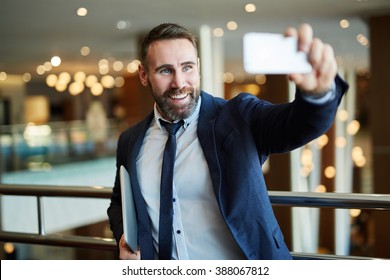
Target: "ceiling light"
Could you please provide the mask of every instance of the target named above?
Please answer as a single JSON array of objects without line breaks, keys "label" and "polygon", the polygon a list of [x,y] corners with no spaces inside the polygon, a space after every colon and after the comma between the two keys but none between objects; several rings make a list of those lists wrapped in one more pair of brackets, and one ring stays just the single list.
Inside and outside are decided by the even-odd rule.
[{"label": "ceiling light", "polygon": [[348,28],[350,25],[349,21],[346,19],[342,19],[339,24],[340,24],[340,27],[344,29]]},{"label": "ceiling light", "polygon": [[90,53],[90,48],[87,46],[83,46],[80,50],[81,55],[84,56],[88,56]]},{"label": "ceiling light", "polygon": [[81,71],[79,71],[75,73],[74,76],[74,80],[75,82],[79,82],[83,83],[85,81],[86,77],[86,76],[85,72]]},{"label": "ceiling light", "polygon": [[101,75],[105,75],[109,73],[110,69],[109,69],[108,65],[103,65],[99,67],[99,72]]},{"label": "ceiling light", "polygon": [[103,90],[103,86],[99,83],[95,83],[91,88],[91,92],[93,94],[91,95],[98,96],[102,94],[104,89]]},{"label": "ceiling light", "polygon": [[362,34],[358,34],[356,38],[359,43],[363,46],[369,46],[369,41],[366,36],[365,36]]},{"label": "ceiling light", "polygon": [[347,110],[343,109],[342,109],[338,111],[337,116],[340,121],[344,122],[348,120],[349,115]]},{"label": "ceiling light", "polygon": [[85,82],[86,86],[90,88],[96,83],[98,82],[98,78],[94,75],[90,75],[86,78]]},{"label": "ceiling light", "polygon": [[128,29],[132,26],[131,25],[130,21],[125,20],[121,20],[117,22],[117,29],[122,30]]},{"label": "ceiling light", "polygon": [[0,81],[2,81],[6,80],[7,76],[6,72],[0,72]]},{"label": "ceiling light", "polygon": [[351,121],[347,126],[347,133],[350,135],[356,135],[360,128],[360,122],[356,120]]},{"label": "ceiling light", "polygon": [[337,137],[335,140],[335,146],[338,148],[342,148],[346,147],[347,143],[347,139],[345,137],[339,136],[341,137]]},{"label": "ceiling light", "polygon": [[325,168],[324,173],[325,177],[329,179],[334,178],[336,175],[336,170],[334,166],[329,166]]},{"label": "ceiling light", "polygon": [[138,64],[133,61],[131,62],[127,65],[127,71],[130,73],[135,73],[138,69]]},{"label": "ceiling light", "polygon": [[313,152],[309,149],[304,149],[302,152],[301,156],[301,160],[300,160],[302,165],[311,165],[313,161]]},{"label": "ceiling light", "polygon": [[115,61],[113,64],[113,69],[116,71],[121,71],[123,68],[123,62],[121,61]]},{"label": "ceiling light", "polygon": [[315,192],[324,193],[326,192],[326,186],[321,184],[317,186],[315,190]]},{"label": "ceiling light", "polygon": [[103,65],[107,65],[108,67],[108,63],[109,64],[107,59],[103,59],[99,60],[98,64],[99,66]]},{"label": "ceiling light", "polygon": [[109,70],[109,63],[107,59],[102,59],[98,62],[99,68],[99,73],[103,75],[108,74]]},{"label": "ceiling light", "polygon": [[58,80],[55,86],[55,89],[59,92],[64,92],[67,88],[67,83],[63,82],[65,81]]},{"label": "ceiling light", "polygon": [[42,65],[45,67],[45,71],[50,71],[52,69],[52,65],[51,62],[46,62]]},{"label": "ceiling light", "polygon": [[230,72],[226,72],[225,74],[224,72],[223,78],[224,82],[229,84],[234,82],[234,74]]},{"label": "ceiling light", "polygon": [[352,154],[353,158],[359,157],[363,156],[363,151],[362,147],[358,146],[354,146],[352,149]]},{"label": "ceiling light", "polygon": [[359,216],[361,213],[361,209],[350,209],[349,212],[350,216],[355,218]]},{"label": "ceiling light", "polygon": [[363,153],[363,149],[359,146],[354,146],[352,150],[352,158],[354,162],[357,167],[363,167],[365,166],[367,162],[366,158]]},{"label": "ceiling light", "polygon": [[311,169],[305,166],[303,166],[300,171],[300,175],[303,177],[308,177],[311,171],[309,170]]},{"label": "ceiling light", "polygon": [[83,17],[87,15],[88,11],[86,8],[82,7],[81,6],[78,10],[77,8],[77,12],[76,12],[78,16]]},{"label": "ceiling light", "polygon": [[360,158],[354,161],[354,162],[356,166],[361,168],[365,166],[367,162],[366,157],[365,158],[364,156]]},{"label": "ceiling light", "polygon": [[74,82],[69,85],[69,93],[74,96],[78,95],[84,91],[85,87],[83,83],[81,82]]},{"label": "ceiling light", "polygon": [[124,78],[119,76],[120,77],[116,77],[115,80],[115,86],[118,87],[123,87],[125,83],[125,82]]},{"label": "ceiling light", "polygon": [[64,82],[62,83],[68,84],[71,80],[71,75],[67,72],[64,72],[60,73],[58,77],[59,81]]},{"label": "ceiling light", "polygon": [[251,3],[247,4],[245,6],[245,11],[249,13],[255,12],[256,10],[256,5]]},{"label": "ceiling light", "polygon": [[42,75],[45,73],[45,67],[43,65],[39,65],[36,69],[37,74]]},{"label": "ceiling light", "polygon": [[216,37],[222,37],[224,34],[224,32],[222,28],[215,28],[213,31],[213,35]]},{"label": "ceiling light", "polygon": [[115,85],[115,80],[112,76],[108,75],[104,75],[101,79],[101,83],[104,88],[113,88]]},{"label": "ceiling light", "polygon": [[316,143],[316,147],[319,149],[321,149],[328,144],[329,140],[329,137],[325,134],[323,134],[323,135],[318,138],[317,137]]},{"label": "ceiling light", "polygon": [[61,64],[61,58],[57,56],[53,56],[51,59],[51,62],[52,66],[57,67]]},{"label": "ceiling light", "polygon": [[267,79],[265,75],[261,74],[257,75],[255,77],[256,82],[261,85],[264,85],[265,84]]},{"label": "ceiling light", "polygon": [[51,74],[47,76],[46,79],[46,84],[50,87],[55,87],[57,82],[58,78],[55,74]]},{"label": "ceiling light", "polygon": [[238,28],[238,24],[234,21],[229,21],[226,26],[227,26],[228,30],[231,30],[232,31],[237,29]]},{"label": "ceiling light", "polygon": [[22,78],[24,82],[28,82],[31,81],[31,74],[29,73],[24,73],[22,77]]}]

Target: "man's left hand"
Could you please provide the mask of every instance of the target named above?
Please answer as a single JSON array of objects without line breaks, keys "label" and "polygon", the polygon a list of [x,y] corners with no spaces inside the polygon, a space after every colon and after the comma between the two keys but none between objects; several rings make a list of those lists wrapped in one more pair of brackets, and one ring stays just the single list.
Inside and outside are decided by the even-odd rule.
[{"label": "man's left hand", "polygon": [[307,53],[309,63],[312,65],[312,72],[307,74],[293,74],[289,75],[289,79],[294,82],[299,89],[307,94],[309,94],[314,96],[323,94],[329,91],[337,73],[337,65],[333,49],[329,44],[325,44],[319,38],[313,38],[313,30],[311,26],[307,24],[303,24],[298,31],[293,28],[288,28],[285,33],[286,36],[298,36],[298,50]]}]

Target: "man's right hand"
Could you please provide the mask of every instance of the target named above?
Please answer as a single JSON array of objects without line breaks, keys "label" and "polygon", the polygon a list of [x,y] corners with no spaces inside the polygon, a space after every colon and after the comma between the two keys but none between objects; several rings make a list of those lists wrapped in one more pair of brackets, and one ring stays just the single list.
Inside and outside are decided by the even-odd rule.
[{"label": "man's right hand", "polygon": [[140,260],[141,258],[141,254],[139,249],[135,252],[132,251],[125,242],[124,237],[122,234],[119,244],[119,258],[122,260]]}]

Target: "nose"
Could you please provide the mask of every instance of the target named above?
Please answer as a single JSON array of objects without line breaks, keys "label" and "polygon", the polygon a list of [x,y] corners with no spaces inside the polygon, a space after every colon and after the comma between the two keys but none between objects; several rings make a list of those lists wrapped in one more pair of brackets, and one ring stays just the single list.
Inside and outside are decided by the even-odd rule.
[{"label": "nose", "polygon": [[179,72],[175,72],[175,74],[172,79],[171,87],[173,88],[180,89],[185,86],[185,81],[184,76],[183,74]]}]

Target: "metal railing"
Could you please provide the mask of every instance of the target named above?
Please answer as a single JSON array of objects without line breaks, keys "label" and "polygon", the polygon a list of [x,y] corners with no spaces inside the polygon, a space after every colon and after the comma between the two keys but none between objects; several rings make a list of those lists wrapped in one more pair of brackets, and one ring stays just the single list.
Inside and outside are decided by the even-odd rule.
[{"label": "metal railing", "polygon": [[76,236],[56,234],[46,234],[43,221],[44,219],[44,215],[42,197],[57,197],[92,198],[109,199],[112,192],[112,188],[96,186],[89,187],[81,186],[66,186],[32,185],[0,184],[0,195],[27,196],[33,196],[37,198],[37,214],[38,233],[36,234],[15,232],[6,232],[2,230],[2,226],[0,224],[0,241],[5,242],[10,242],[45,245],[59,246],[103,250],[116,250],[116,243],[114,239],[110,238],[106,238],[83,236]]},{"label": "metal railing", "polygon": [[325,193],[303,192],[270,191],[269,194],[272,204],[277,205],[305,207],[325,207],[336,208],[353,209],[355,208],[360,209],[383,210],[390,210],[390,195],[378,194],[368,194],[346,193]]},{"label": "metal railing", "polygon": [[[115,240],[111,238],[107,238],[80,236],[74,236],[54,234],[45,234],[43,222],[43,218],[42,197],[66,197],[89,198],[95,198],[110,199],[112,188],[96,186],[91,187],[79,186],[67,186],[23,185],[0,184],[0,195],[29,196],[34,196],[37,198],[38,224],[38,234],[32,234],[3,231],[0,224],[0,242],[11,242],[35,244],[60,246],[104,250],[116,250],[116,245]],[[297,192],[275,191],[269,191],[270,200],[273,205],[278,205],[294,207],[321,207],[351,209],[390,210],[390,195],[372,194],[354,194]],[[326,254],[322,254],[300,253],[292,252],[294,259],[370,259],[372,258],[349,256],[342,256]]]}]

